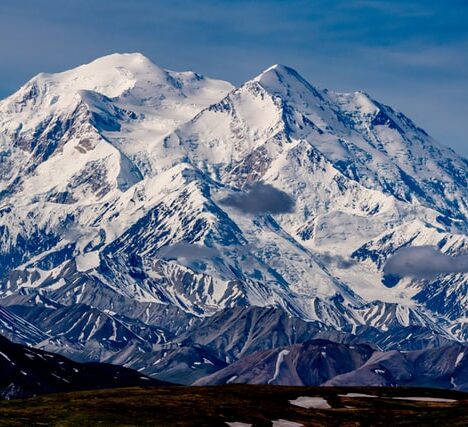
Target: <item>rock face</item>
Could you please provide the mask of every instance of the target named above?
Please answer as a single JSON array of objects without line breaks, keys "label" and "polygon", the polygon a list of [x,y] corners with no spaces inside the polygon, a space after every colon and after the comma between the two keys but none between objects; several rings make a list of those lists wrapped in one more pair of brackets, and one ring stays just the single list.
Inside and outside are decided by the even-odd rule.
[{"label": "rock face", "polygon": [[277,64],[237,88],[192,72],[175,72],[161,69],[139,54],[114,54],[59,74],[39,74],[0,104],[0,304],[0,326],[10,339],[58,352],[81,361],[112,361],[165,377],[168,369],[178,381],[185,375],[193,381],[250,353],[322,337],[344,343],[367,341],[385,349],[420,349],[467,339],[468,277],[465,272],[427,278],[393,278],[383,273],[384,262],[400,247],[431,245],[452,256],[468,251],[468,161],[436,142],[404,115],[360,92],[345,94],[315,88],[292,69]]},{"label": "rock face", "polygon": [[27,321],[22,317],[16,315],[11,311],[4,307],[0,307],[0,334],[22,342],[28,345],[33,346],[48,338],[50,336]]},{"label": "rock face", "polygon": [[130,369],[106,364],[92,363],[79,364],[62,356],[13,343],[0,335],[0,399],[25,398],[40,394],[49,393],[122,387],[168,385],[168,384],[150,378]]},{"label": "rock face", "polygon": [[194,384],[201,385],[235,383],[293,385],[320,385],[334,377],[354,370],[360,367],[369,359],[374,351],[368,345],[349,346],[324,340],[314,340],[300,344],[257,352],[241,358],[227,367],[213,374],[199,380]]},{"label": "rock face", "polygon": [[374,353],[370,359],[358,369],[335,377],[325,383],[325,385],[335,385],[344,384],[353,386],[362,384],[376,386],[399,386],[422,387],[451,388],[468,391],[468,346],[455,344],[449,346],[443,346],[438,348],[422,350],[405,353],[394,351],[379,353]]},{"label": "rock face", "polygon": [[241,358],[225,368],[198,380],[195,385],[213,385],[237,383],[309,386],[392,386],[450,388],[468,392],[468,345],[453,344],[431,349],[406,352],[394,351],[381,352],[366,345],[351,345],[339,344],[325,340],[314,340],[305,343],[257,352]]}]

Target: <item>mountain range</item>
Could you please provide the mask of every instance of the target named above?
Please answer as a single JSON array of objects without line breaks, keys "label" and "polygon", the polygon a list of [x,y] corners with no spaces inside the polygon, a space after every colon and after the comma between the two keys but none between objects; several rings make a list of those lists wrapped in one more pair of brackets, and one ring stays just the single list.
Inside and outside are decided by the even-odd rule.
[{"label": "mountain range", "polygon": [[[113,54],[59,74],[39,74],[0,104],[0,332],[14,341],[61,354],[81,362],[109,362],[137,369],[155,378],[190,383],[237,371],[240,363],[254,367],[258,357],[278,361],[277,352],[301,352],[318,338],[344,346],[371,346],[352,354],[363,362],[330,381],[353,382],[356,376],[370,378],[376,355],[394,351],[413,376],[420,365],[401,352],[451,348],[454,355],[468,340],[468,274],[462,270],[428,276],[387,274],[385,264],[400,249],[428,245],[451,257],[464,256],[468,250],[468,161],[436,141],[403,114],[362,92],[342,93],[316,88],[288,66],[275,65],[238,87],[191,72],[175,72],[159,68],[141,54]],[[459,382],[445,378],[438,383],[459,389]]]}]

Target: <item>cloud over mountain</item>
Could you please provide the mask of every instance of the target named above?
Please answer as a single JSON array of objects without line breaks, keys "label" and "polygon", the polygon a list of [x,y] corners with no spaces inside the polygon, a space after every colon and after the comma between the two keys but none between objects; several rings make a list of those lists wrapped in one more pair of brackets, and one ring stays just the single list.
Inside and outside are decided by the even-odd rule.
[{"label": "cloud over mountain", "polygon": [[294,212],[295,202],[293,198],[287,193],[276,188],[269,184],[259,182],[249,186],[246,192],[228,196],[220,201],[221,204],[232,207],[246,214],[277,214],[290,213]]},{"label": "cloud over mountain", "polygon": [[430,278],[442,274],[446,274],[468,272],[468,255],[452,256],[444,254],[434,247],[430,246],[419,246],[417,247],[408,247],[400,248],[394,255],[389,258],[384,267],[384,273],[402,277],[407,276],[426,278]]},{"label": "cloud over mountain", "polygon": [[335,265],[337,268],[342,269],[348,269],[352,267],[352,266],[356,264],[356,261],[351,258],[346,258],[337,254],[333,254],[329,252],[326,252],[322,254],[321,253],[320,258],[324,263],[329,264]]},{"label": "cloud over mountain", "polygon": [[219,253],[216,249],[196,244],[192,244],[184,242],[180,242],[173,245],[169,245],[162,248],[159,252],[159,257],[167,259],[173,259],[184,258],[188,260],[198,260],[215,257]]}]

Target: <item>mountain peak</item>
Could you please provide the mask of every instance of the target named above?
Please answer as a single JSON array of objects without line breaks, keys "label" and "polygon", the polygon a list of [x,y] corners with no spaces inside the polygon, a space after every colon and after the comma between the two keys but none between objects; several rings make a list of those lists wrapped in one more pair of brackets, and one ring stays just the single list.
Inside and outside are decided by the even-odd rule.
[{"label": "mountain peak", "polygon": [[265,89],[271,93],[290,96],[292,92],[299,94],[306,92],[308,93],[312,92],[314,96],[320,97],[319,91],[306,80],[294,69],[288,66],[280,64],[275,64],[268,68],[252,80],[261,84]]},{"label": "mountain peak", "polygon": [[[27,82],[20,91],[20,98],[22,91],[28,93],[32,90],[34,95],[51,96],[62,100],[71,99],[81,90],[89,90],[101,93],[105,96],[112,98],[120,95],[127,90],[133,88],[138,81],[160,83],[167,83],[167,72],[154,64],[150,60],[140,53],[114,53],[96,59],[90,62],[59,73],[40,73]],[[18,92],[11,96],[14,101],[17,97]]]},{"label": "mountain peak", "polygon": [[265,70],[254,79],[256,81],[263,81],[267,79],[277,78],[278,79],[291,78],[302,79],[298,72],[292,68],[282,64],[274,64]]},{"label": "mountain peak", "polygon": [[137,81],[166,82],[166,71],[152,63],[150,60],[140,53],[116,53],[110,55],[104,56],[91,62],[62,73],[54,75],[55,79],[64,79],[71,83],[79,85],[79,89],[86,89],[95,90],[102,93],[107,96],[113,97],[134,86]]},{"label": "mountain peak", "polygon": [[281,64],[277,63],[272,65],[265,70],[264,70],[262,74],[267,73],[273,71],[281,73],[297,73],[295,70],[290,67],[283,64]]},{"label": "mountain peak", "polygon": [[104,72],[106,68],[123,68],[134,71],[146,71],[149,69],[163,71],[153,63],[147,57],[140,53],[136,52],[137,53],[115,53],[103,56],[96,59],[89,63],[83,65],[76,68],[76,70],[90,68],[96,69],[97,70],[102,67]]}]

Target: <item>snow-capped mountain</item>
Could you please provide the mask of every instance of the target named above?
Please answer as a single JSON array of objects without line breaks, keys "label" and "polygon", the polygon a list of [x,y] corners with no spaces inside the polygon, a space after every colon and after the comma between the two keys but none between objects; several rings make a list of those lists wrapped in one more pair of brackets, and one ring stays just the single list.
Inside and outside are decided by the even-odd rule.
[{"label": "snow-capped mountain", "polygon": [[[239,87],[193,73],[162,70],[140,54],[114,54],[60,74],[40,74],[0,104],[0,302],[13,313],[43,331],[45,338],[38,345],[83,360],[114,360],[144,369],[154,352],[175,344],[182,334],[195,334],[197,325],[235,308],[274,307],[321,330],[355,334],[363,331],[387,346],[419,330],[419,342],[455,340],[467,341],[468,277],[465,272],[430,278],[387,278],[382,270],[387,259],[401,246],[432,245],[451,255],[466,253],[468,246],[468,161],[432,139],[407,117],[361,92],[342,94],[313,87],[291,68],[275,65]],[[286,194],[295,206],[273,213],[248,211],[241,206],[257,186]],[[224,361],[239,354],[226,352],[215,356]],[[135,357],[136,352],[147,353],[147,357]]]}]

